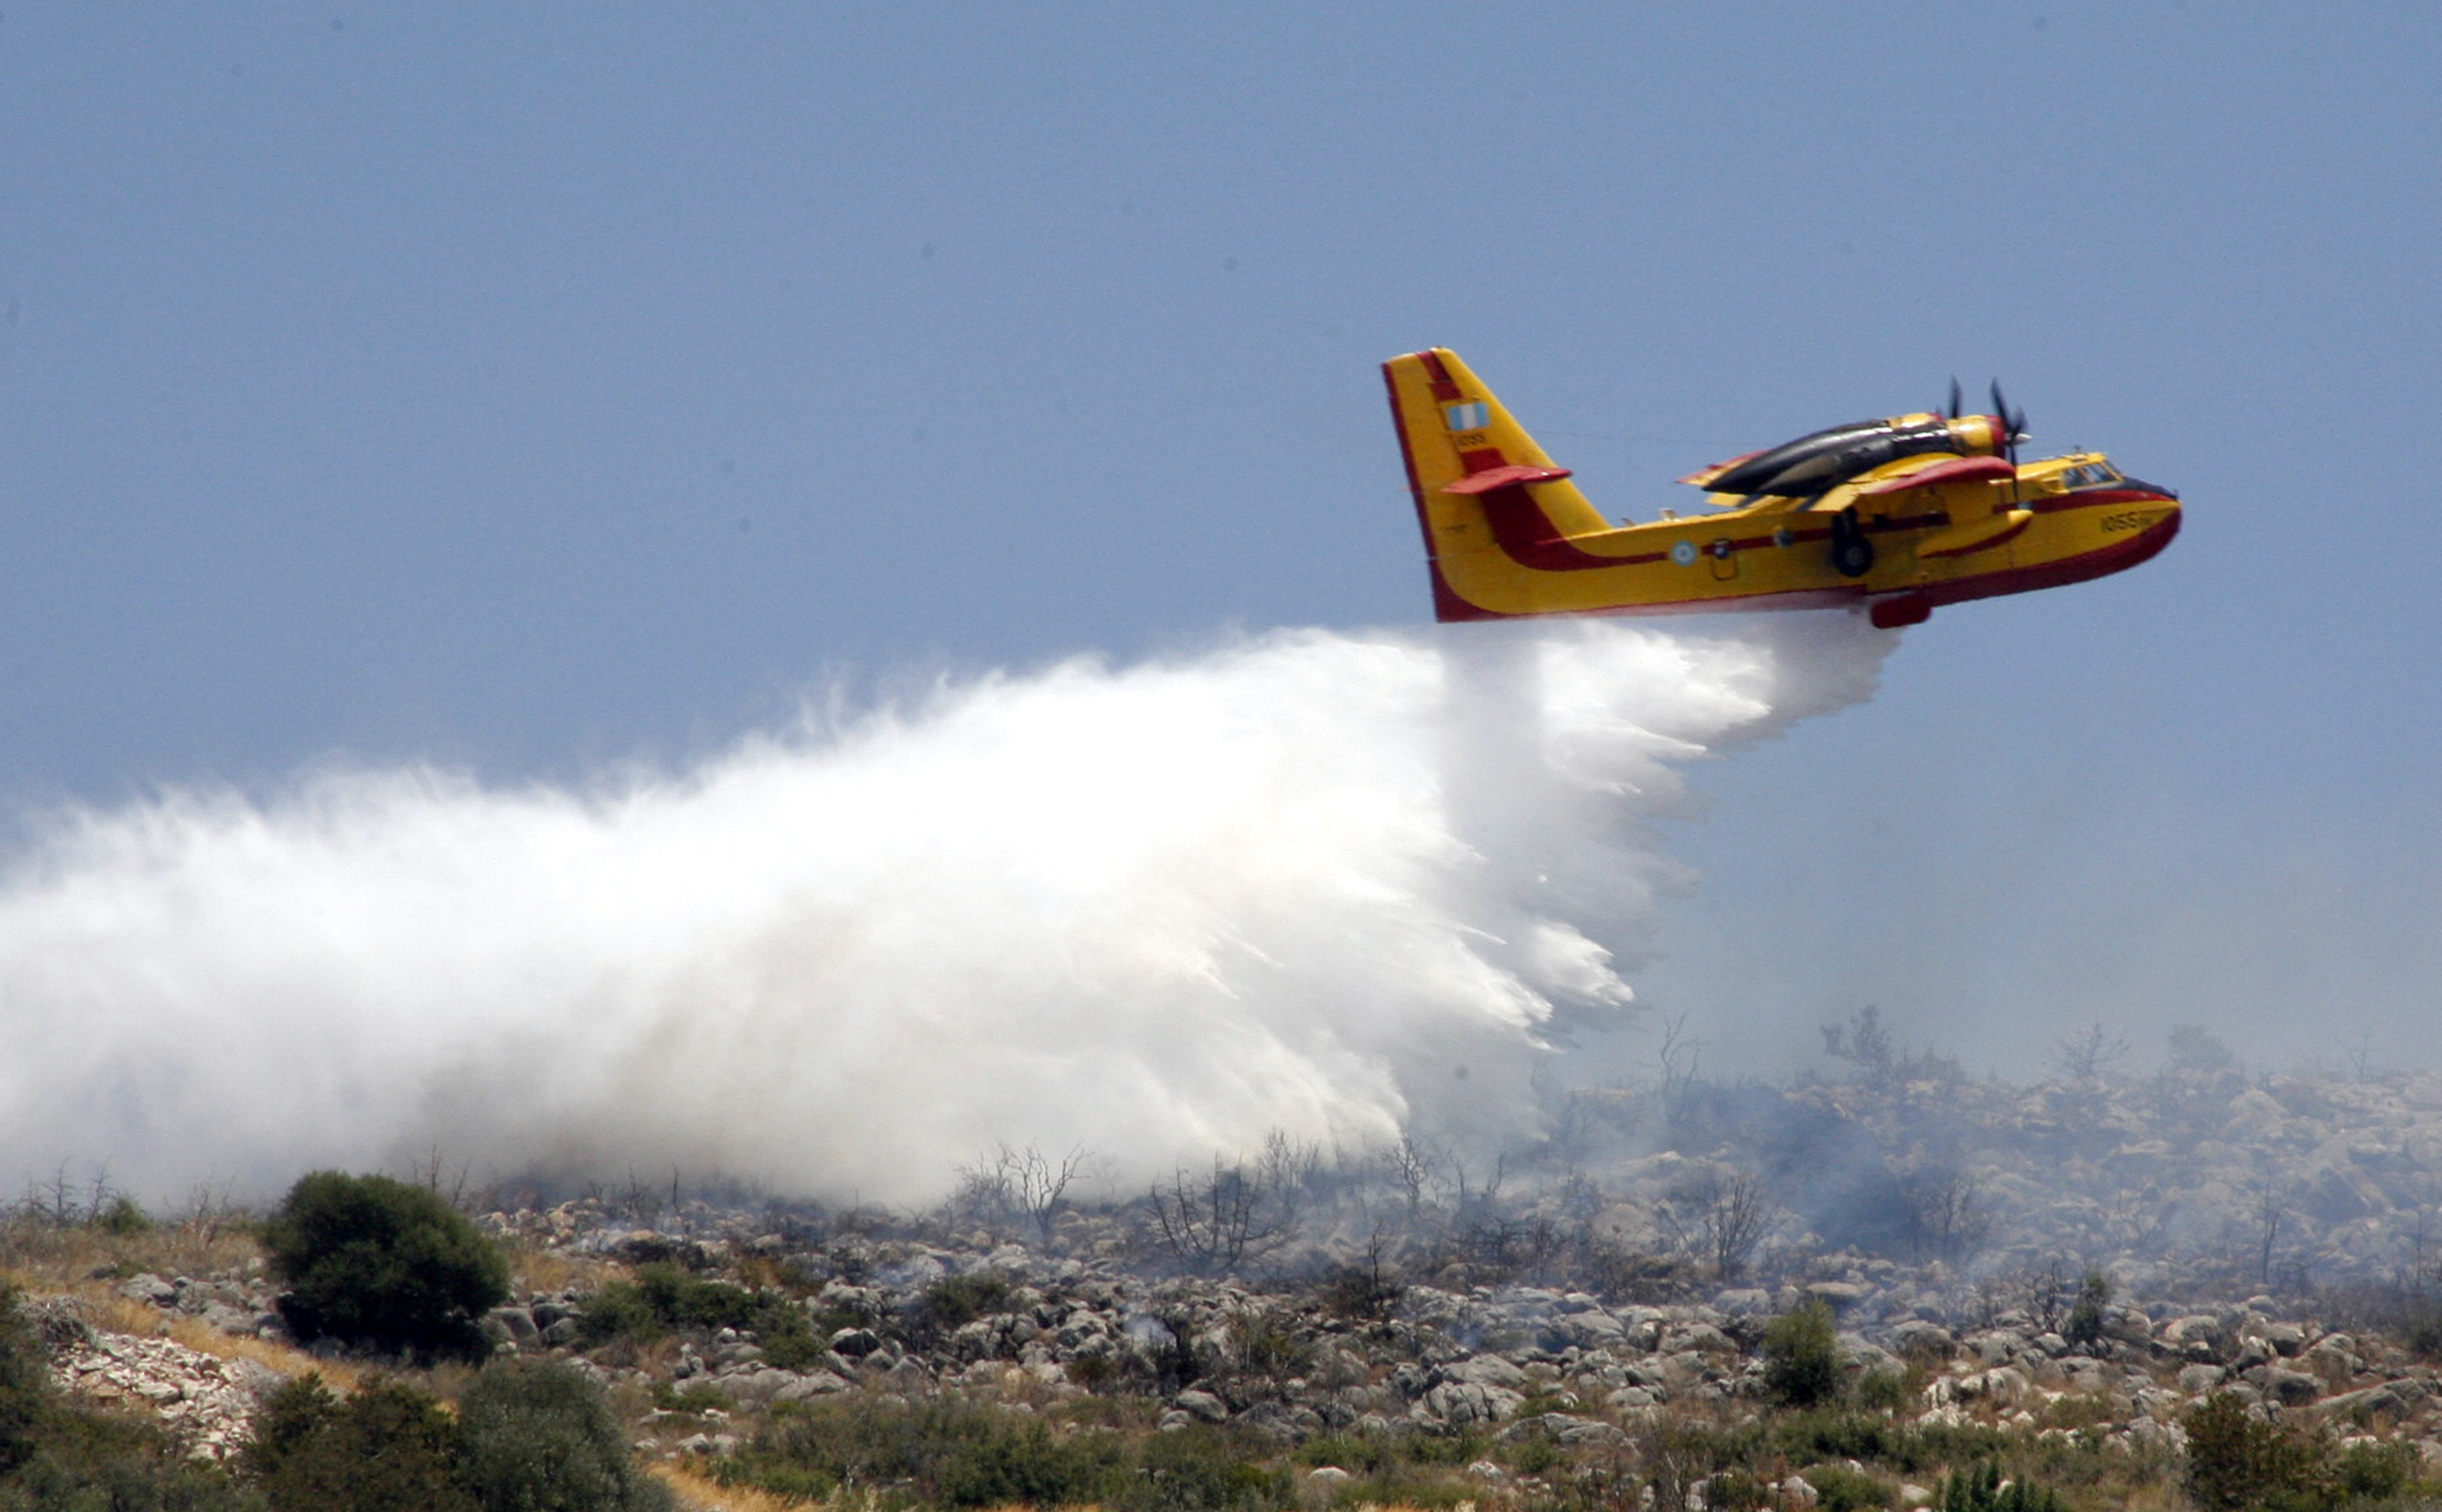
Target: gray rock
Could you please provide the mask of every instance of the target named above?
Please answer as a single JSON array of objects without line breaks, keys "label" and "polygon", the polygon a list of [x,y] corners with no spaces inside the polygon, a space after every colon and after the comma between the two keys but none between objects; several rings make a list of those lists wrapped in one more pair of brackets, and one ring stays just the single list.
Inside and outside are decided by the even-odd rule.
[{"label": "gray rock", "polygon": [[795,1376],[772,1394],[771,1400],[775,1402],[800,1402],[820,1396],[854,1390],[849,1380],[827,1370],[817,1370]]},{"label": "gray rock", "polygon": [[1211,1424],[1226,1423],[1230,1414],[1227,1404],[1218,1396],[1207,1392],[1190,1389],[1179,1393],[1172,1399],[1172,1408],[1186,1413],[1194,1420]]},{"label": "gray rock", "polygon": [[1462,1381],[1447,1381],[1429,1390],[1413,1410],[1455,1427],[1498,1423],[1510,1416],[1524,1400],[1522,1394],[1503,1388]]},{"label": "gray rock", "polygon": [[2322,1382],[2312,1375],[2279,1367],[2267,1367],[2262,1385],[2269,1395],[2286,1406],[2301,1406],[2314,1402],[2321,1394]]},{"label": "gray rock", "polygon": [[1811,1297],[1831,1306],[1836,1312],[1844,1312],[1853,1307],[1869,1294],[1869,1288],[1860,1284],[1842,1281],[1825,1281],[1809,1284],[1805,1289]]},{"label": "gray rock", "polygon": [[845,1327],[834,1332],[829,1340],[830,1352],[850,1359],[861,1359],[883,1348],[883,1341],[879,1335],[869,1329],[859,1327]]},{"label": "gray rock", "polygon": [[1328,1426],[1321,1414],[1306,1406],[1268,1401],[1253,1404],[1235,1416],[1235,1425],[1284,1445],[1294,1445],[1324,1432]]},{"label": "gray rock", "polygon": [[1441,1375],[1448,1380],[1518,1390],[1527,1386],[1527,1375],[1519,1366],[1500,1355],[1479,1354],[1456,1364],[1445,1367]]},{"label": "gray rock", "polygon": [[1679,1323],[1667,1329],[1656,1346],[1658,1351],[1667,1354],[1679,1354],[1690,1351],[1716,1354],[1737,1354],[1740,1352],[1737,1343],[1719,1328],[1708,1322],[1692,1321]]}]

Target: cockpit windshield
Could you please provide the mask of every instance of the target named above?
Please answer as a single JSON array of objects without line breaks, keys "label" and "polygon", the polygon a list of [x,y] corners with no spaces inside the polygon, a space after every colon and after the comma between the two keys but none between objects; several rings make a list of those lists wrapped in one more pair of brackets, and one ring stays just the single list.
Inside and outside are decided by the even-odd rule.
[{"label": "cockpit windshield", "polygon": [[2106,463],[2090,463],[2070,467],[2062,476],[2063,484],[2071,491],[2110,485],[2121,482],[2121,476]]}]

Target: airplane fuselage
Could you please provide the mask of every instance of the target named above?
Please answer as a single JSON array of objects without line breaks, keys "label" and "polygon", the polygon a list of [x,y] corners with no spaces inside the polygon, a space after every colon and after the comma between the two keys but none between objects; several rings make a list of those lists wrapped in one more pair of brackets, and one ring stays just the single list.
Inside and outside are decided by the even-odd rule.
[{"label": "airplane fuselage", "polygon": [[1776,460],[1785,447],[1698,475],[1706,483],[1758,477],[1759,466],[1803,496],[1710,494],[1712,513],[1620,526],[1607,522],[1451,354],[1432,351],[1384,365],[1431,568],[1437,617],[1449,621],[1555,614],[1649,614],[1866,605],[1879,625],[1915,624],[1936,606],[2079,582],[2128,569],[2157,555],[2179,530],[2181,505],[2172,493],[2118,474],[2101,453],[2082,452],[2018,465],[1999,458],[2005,426],[1993,417],[1901,416],[1862,446],[1836,430],[1847,466]]}]

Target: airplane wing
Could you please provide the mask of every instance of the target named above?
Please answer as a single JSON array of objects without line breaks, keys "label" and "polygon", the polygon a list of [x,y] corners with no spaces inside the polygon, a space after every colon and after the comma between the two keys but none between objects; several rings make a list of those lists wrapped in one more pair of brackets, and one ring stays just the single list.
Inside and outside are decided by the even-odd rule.
[{"label": "airplane wing", "polygon": [[1861,497],[1881,496],[1956,483],[2014,480],[2017,471],[2010,462],[1996,456],[1944,458],[1909,471],[1877,480],[1857,489]]}]

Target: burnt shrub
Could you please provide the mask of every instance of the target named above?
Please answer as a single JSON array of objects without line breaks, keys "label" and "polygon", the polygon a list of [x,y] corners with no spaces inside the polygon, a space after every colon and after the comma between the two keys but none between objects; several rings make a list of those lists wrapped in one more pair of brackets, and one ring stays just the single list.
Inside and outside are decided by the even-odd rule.
[{"label": "burnt shrub", "polygon": [[445,1354],[479,1358],[487,1351],[476,1321],[507,1298],[509,1271],[505,1256],[434,1192],[388,1177],[319,1171],[299,1180],[262,1232],[272,1271],[290,1287],[278,1301],[282,1317],[301,1339],[330,1338],[428,1358]]}]

